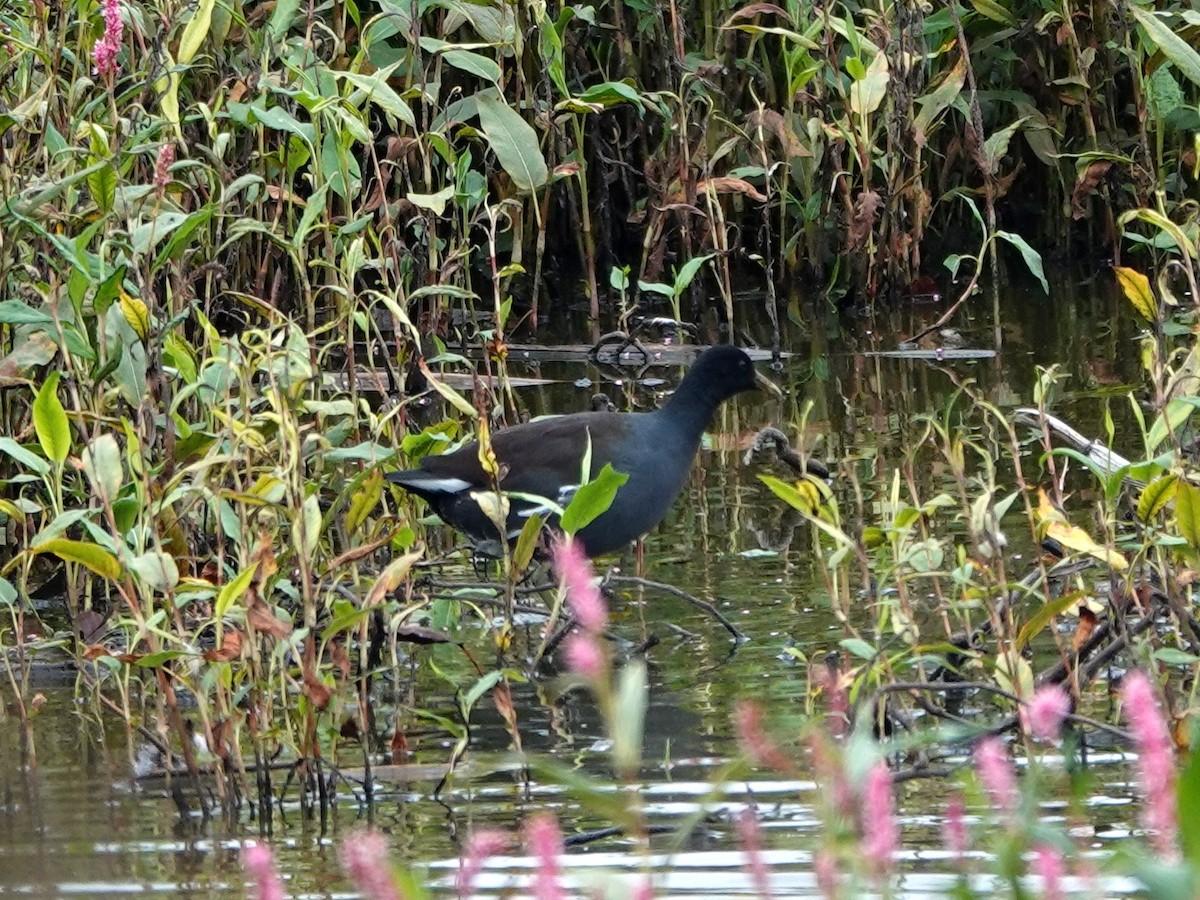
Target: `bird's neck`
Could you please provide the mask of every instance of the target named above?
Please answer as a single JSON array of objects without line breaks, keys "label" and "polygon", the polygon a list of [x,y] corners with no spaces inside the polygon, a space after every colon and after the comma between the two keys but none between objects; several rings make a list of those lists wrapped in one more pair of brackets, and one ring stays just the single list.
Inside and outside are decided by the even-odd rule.
[{"label": "bird's neck", "polygon": [[696,389],[684,381],[664,406],[660,408],[657,414],[665,417],[679,424],[688,435],[698,441],[704,432],[710,425],[719,402],[714,400],[711,396]]}]

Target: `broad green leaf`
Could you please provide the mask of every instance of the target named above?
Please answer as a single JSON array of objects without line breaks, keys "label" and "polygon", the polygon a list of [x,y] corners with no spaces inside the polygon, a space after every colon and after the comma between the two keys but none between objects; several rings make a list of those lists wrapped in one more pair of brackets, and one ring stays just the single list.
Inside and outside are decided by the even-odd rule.
[{"label": "broad green leaf", "polygon": [[1173,665],[1190,666],[1200,662],[1200,657],[1186,652],[1176,647],[1163,647],[1156,650],[1152,653],[1153,658],[1169,665]]},{"label": "broad green leaf", "polygon": [[53,317],[47,313],[33,308],[19,300],[5,300],[0,302],[0,324],[7,325],[38,325],[45,326],[53,324]]},{"label": "broad green leaf", "polygon": [[1143,208],[1123,212],[1118,219],[1118,223],[1124,230],[1128,223],[1135,220],[1142,221],[1158,229],[1168,236],[1178,249],[1192,259],[1197,259],[1197,249],[1195,244],[1187,235],[1179,225],[1155,210]]},{"label": "broad green leaf", "polygon": [[929,131],[945,110],[949,108],[959,96],[965,83],[966,73],[965,61],[960,58],[935,89],[916,101],[921,108],[913,121],[913,128],[917,141],[926,141]]},{"label": "broad green leaf", "polygon": [[1087,595],[1082,591],[1073,591],[1058,597],[1044,604],[1020,629],[1015,644],[1015,650],[1019,652],[1048,625],[1057,617],[1063,614]]},{"label": "broad green leaf", "polygon": [[494,670],[486,674],[477,680],[461,699],[461,706],[465,719],[479,700],[499,682],[503,676],[502,671]]},{"label": "broad green leaf", "polygon": [[210,31],[215,0],[199,0],[181,36],[177,53],[177,60],[180,65],[188,65],[199,50]]},{"label": "broad green leaf", "polygon": [[173,557],[165,552],[152,551],[127,559],[127,566],[147,588],[156,593],[166,593],[174,589],[179,581],[179,573],[177,565]]},{"label": "broad green leaf", "polygon": [[532,127],[492,89],[475,95],[481,128],[498,160],[519,190],[526,192],[534,192],[548,181],[549,173],[540,148],[537,134]]},{"label": "broad green leaf", "polygon": [[[356,87],[368,100],[412,129],[416,129],[415,117],[410,107],[388,83],[388,79],[400,63],[397,62],[370,75],[346,71],[330,70],[334,76],[345,80]],[[496,70],[498,80],[499,70],[497,65]],[[352,103],[357,98],[351,96]]]},{"label": "broad green leaf", "polygon": [[495,84],[499,82],[502,73],[499,65],[490,58],[471,51],[458,49],[445,50],[441,55],[443,60],[451,66],[467,72]]},{"label": "broad green leaf", "polygon": [[866,641],[860,638],[847,638],[840,641],[839,645],[848,652],[861,659],[868,661],[873,661],[878,654],[876,648]]},{"label": "broad green leaf", "polygon": [[1177,481],[1175,512],[1180,533],[1192,548],[1200,548],[1200,488],[1186,481]]},{"label": "broad green leaf", "polygon": [[430,194],[408,193],[407,198],[414,206],[432,211],[435,215],[440,216],[444,214],[447,203],[455,196],[455,189],[452,185],[440,191]]},{"label": "broad green leaf", "polygon": [[214,615],[218,620],[224,617],[234,602],[239,599],[247,590],[257,571],[257,565],[251,565],[221,587],[215,604]]},{"label": "broad green leaf", "polygon": [[322,517],[318,493],[312,493],[302,503],[301,520],[303,526],[301,551],[307,559],[311,559],[315,552],[320,538]]},{"label": "broad green leaf", "polygon": [[344,526],[347,534],[353,534],[364,523],[371,512],[377,505],[382,495],[383,483],[383,475],[377,468],[367,477],[363,481],[356,492],[352,496],[345,518]]},{"label": "broad green leaf", "polygon": [[609,509],[620,487],[627,482],[629,475],[615,471],[610,463],[606,463],[598,475],[579,488],[564,511],[560,520],[560,527],[568,534],[576,534]]},{"label": "broad green leaf", "polygon": [[672,288],[672,296],[680,297],[689,286],[704,264],[713,258],[716,254],[707,254],[689,259],[676,274]]},{"label": "broad green leaf", "polygon": [[478,419],[478,413],[474,406],[458,392],[440,380],[432,371],[425,360],[421,359],[418,364],[420,370],[431,387],[458,410],[472,419]]},{"label": "broad green leaf", "polygon": [[1119,284],[1126,298],[1130,301],[1136,312],[1151,323],[1158,321],[1158,305],[1154,297],[1148,278],[1143,274],[1131,268],[1118,266],[1114,270]]},{"label": "broad green leaf", "polygon": [[4,453],[11,457],[26,469],[38,476],[42,476],[50,472],[50,466],[44,458],[40,457],[20,444],[9,436],[1,436],[0,441],[0,452]]},{"label": "broad green leaf", "polygon": [[995,235],[1011,244],[1019,250],[1030,272],[1036,276],[1041,284],[1045,293],[1049,293],[1048,283],[1044,273],[1041,255],[1029,245],[1022,236],[1013,233],[997,230]]},{"label": "broad green leaf", "polygon": [[1176,785],[1178,817],[1180,830],[1180,839],[1186,859],[1190,862],[1193,873],[1200,872],[1200,751],[1193,749],[1183,765]]},{"label": "broad green leaf", "polygon": [[1148,522],[1152,519],[1172,500],[1175,495],[1178,480],[1176,475],[1168,474],[1154,480],[1143,489],[1138,501],[1136,513],[1139,519],[1144,522]]},{"label": "broad green leaf", "polygon": [[271,37],[274,41],[281,41],[286,35],[299,10],[301,0],[277,0],[268,24],[268,30]]},{"label": "broad green leaf", "polygon": [[995,0],[969,0],[971,6],[980,14],[992,20],[1006,25],[1015,27],[1018,23],[1011,12]]},{"label": "broad green leaf", "polygon": [[512,564],[514,572],[519,575],[527,569],[531,561],[545,519],[539,514],[534,514],[527,519],[519,535],[514,547],[512,555]]},{"label": "broad green leaf", "polygon": [[1127,8],[1145,30],[1152,41],[1175,66],[1193,83],[1200,85],[1200,53],[1160,17],[1154,12],[1131,4]]},{"label": "broad green leaf", "polygon": [[119,445],[111,434],[102,434],[90,443],[81,456],[84,471],[101,501],[110,504],[116,497],[124,481],[123,461]]},{"label": "broad green leaf", "polygon": [[60,373],[56,371],[51,373],[37,393],[33,405],[33,420],[38,439],[47,458],[56,463],[61,464],[66,460],[71,448],[71,438],[69,420],[62,404],[57,395],[57,388]]},{"label": "broad green leaf", "polygon": [[886,52],[878,50],[861,78],[856,78],[850,88],[850,109],[859,116],[868,116],[878,108],[886,96],[890,77]]},{"label": "broad green leaf", "polygon": [[1154,454],[1170,435],[1178,435],[1180,430],[1192,415],[1197,407],[1196,398],[1184,397],[1178,397],[1168,402],[1166,407],[1156,418],[1151,426],[1146,439],[1148,453]]},{"label": "broad green leaf", "polygon": [[133,664],[141,668],[157,668],[170,661],[188,655],[186,651],[178,649],[170,649],[146,654],[133,660]]},{"label": "broad green leaf", "polygon": [[38,554],[49,553],[66,561],[80,564],[96,574],[113,582],[121,577],[121,565],[113,554],[99,545],[89,542],[64,538],[53,538],[30,547],[31,552]]}]

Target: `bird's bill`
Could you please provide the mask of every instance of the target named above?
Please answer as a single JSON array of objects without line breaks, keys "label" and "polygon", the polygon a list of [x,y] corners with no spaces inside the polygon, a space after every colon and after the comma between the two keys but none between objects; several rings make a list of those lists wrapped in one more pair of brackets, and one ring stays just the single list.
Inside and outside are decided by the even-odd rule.
[{"label": "bird's bill", "polygon": [[756,370],[755,373],[755,383],[758,388],[767,392],[778,398],[783,398],[783,392],[779,386]]}]

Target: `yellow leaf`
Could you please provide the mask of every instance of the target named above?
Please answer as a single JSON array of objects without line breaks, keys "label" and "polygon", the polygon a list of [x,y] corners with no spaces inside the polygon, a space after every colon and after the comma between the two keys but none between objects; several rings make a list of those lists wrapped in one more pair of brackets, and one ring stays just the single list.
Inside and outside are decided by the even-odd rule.
[{"label": "yellow leaf", "polygon": [[1118,281],[1126,297],[1131,303],[1138,314],[1148,321],[1153,322],[1158,320],[1157,310],[1158,306],[1150,286],[1148,278],[1143,274],[1131,268],[1123,267],[1113,267]]},{"label": "yellow leaf", "polygon": [[150,330],[150,315],[148,307],[140,298],[134,297],[122,290],[120,294],[120,306],[127,322],[143,343],[148,341]]},{"label": "yellow leaf", "polygon": [[1115,570],[1123,570],[1128,568],[1128,562],[1121,554],[1106,548],[1099,544],[1084,530],[1070,524],[1061,513],[1050,502],[1043,489],[1039,489],[1039,505],[1035,514],[1042,536],[1052,538],[1070,550],[1089,555],[1106,563]]}]

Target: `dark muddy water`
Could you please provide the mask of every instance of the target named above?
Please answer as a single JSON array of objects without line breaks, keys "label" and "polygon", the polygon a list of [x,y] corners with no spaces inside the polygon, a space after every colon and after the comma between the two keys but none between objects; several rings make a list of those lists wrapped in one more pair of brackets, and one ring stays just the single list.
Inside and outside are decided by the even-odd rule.
[{"label": "dark muddy water", "polygon": [[[658,637],[648,654],[651,687],[640,793],[650,825],[678,827],[704,810],[705,819],[682,848],[657,838],[651,847],[660,893],[678,897],[753,896],[731,817],[749,802],[758,805],[777,896],[816,896],[810,853],[822,826],[813,808],[821,786],[757,775],[726,783],[714,797],[711,781],[737,750],[729,715],[737,698],[753,697],[765,705],[777,734],[793,732],[805,715],[806,669],[783,651],[789,645],[818,660],[845,635],[832,611],[810,532],[796,527],[755,475],[787,473],[766,458],[743,466],[740,452],[726,450],[766,423],[794,433],[804,404],[812,401],[804,437],[809,450],[839,468],[834,488],[849,511],[857,481],[869,512],[920,432],[920,417],[943,410],[965,379],[1003,411],[1031,403],[1036,366],[1060,365],[1066,375],[1055,410],[1085,432],[1099,435],[1106,402],[1119,422],[1126,420],[1124,392],[1138,384],[1136,334],[1107,278],[1087,283],[1084,275],[1056,280],[1049,300],[1029,288],[1002,288],[1003,340],[996,357],[964,360],[894,358],[870,354],[895,349],[897,333],[912,333],[941,313],[943,306],[907,306],[877,321],[849,320],[795,301],[782,346],[792,354],[775,376],[788,392],[782,403],[744,396],[722,410],[686,495],[645,545],[644,575],[713,601],[751,640],[736,647],[719,624],[687,603],[664,595],[629,593],[614,605],[612,628],[632,644]],[[258,820],[184,815],[163,787],[130,778],[138,742],[86,704],[73,701],[70,682],[40,686],[46,701],[33,722],[34,762],[11,714],[0,731],[0,895],[245,897],[238,845],[259,832]],[[514,829],[534,810],[553,809],[569,835],[608,824],[556,785],[513,771],[505,755],[510,739],[489,702],[476,710],[469,765],[435,801],[432,780],[380,785],[373,822],[389,835],[395,862],[420,868],[435,888],[449,893],[461,836],[480,826]],[[278,860],[295,897],[352,896],[337,866],[336,842],[368,818],[361,796],[344,785],[326,827],[303,818],[295,800],[286,794],[272,821]],[[515,698],[524,746],[603,777],[608,757],[594,707],[582,693],[554,701],[550,682],[519,685]],[[938,835],[946,785],[930,779],[907,783],[897,795],[904,842],[902,893],[933,897],[952,887],[954,875]],[[452,688],[430,666],[467,680],[464,658],[450,647],[422,648],[413,664],[380,687],[379,710],[386,716],[406,696],[437,712],[452,709]],[[1128,832],[1134,820],[1127,770],[1117,752],[1091,756],[1096,782],[1088,809],[1099,854]],[[552,388],[522,389],[531,407],[554,411],[581,410],[601,387],[623,406],[627,389],[641,404],[656,402],[651,389],[601,385],[607,373],[588,365],[542,365],[540,375],[563,380]],[[572,879],[608,881],[607,896],[622,897],[643,859],[619,836],[570,850],[565,867]],[[530,861],[516,856],[494,860],[479,884],[487,895],[520,895]],[[414,762],[435,764],[447,760],[454,740],[442,731],[410,722]],[[960,321],[966,347],[996,349],[987,294]],[[914,472],[926,497],[950,486],[934,448],[918,449]],[[769,332],[745,300],[747,331],[761,339]],[[1029,539],[1013,534],[1013,559],[1027,558]],[[1027,473],[1037,473],[1036,448],[1028,448]],[[445,576],[470,581],[470,567],[459,567]],[[671,381],[679,374],[665,368],[648,374]],[[618,564],[631,573],[638,564],[628,553]],[[1061,807],[1047,806],[1044,817],[1062,817]],[[864,600],[859,625],[873,621]],[[1122,893],[1128,886],[1110,882],[1106,892]]]}]

